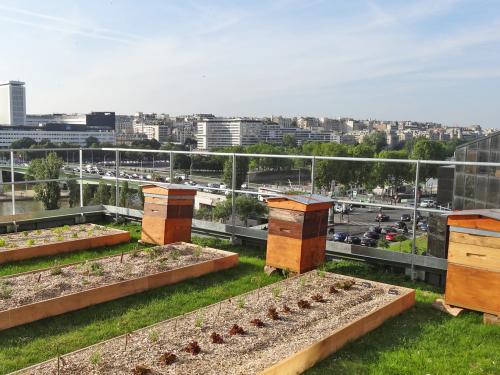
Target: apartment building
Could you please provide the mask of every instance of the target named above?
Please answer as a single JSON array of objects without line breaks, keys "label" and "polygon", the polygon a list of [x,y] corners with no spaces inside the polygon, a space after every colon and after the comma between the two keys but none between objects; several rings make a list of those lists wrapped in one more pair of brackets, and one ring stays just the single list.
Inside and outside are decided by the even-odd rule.
[{"label": "apartment building", "polygon": [[198,144],[198,148],[204,150],[208,150],[220,147],[235,146],[245,146],[258,143],[261,139],[261,130],[264,123],[260,120],[241,118],[216,118],[212,119],[205,119],[198,122],[197,127],[196,137]]}]

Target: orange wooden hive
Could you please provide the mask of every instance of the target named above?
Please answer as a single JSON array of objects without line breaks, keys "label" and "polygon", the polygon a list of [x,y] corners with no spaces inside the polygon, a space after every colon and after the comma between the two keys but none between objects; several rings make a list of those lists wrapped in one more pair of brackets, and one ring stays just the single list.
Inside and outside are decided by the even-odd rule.
[{"label": "orange wooden hive", "polygon": [[318,195],[305,196],[301,195],[289,195],[287,196],[269,198],[267,202],[269,209],[269,229],[267,243],[266,265],[281,269],[286,269],[294,272],[301,273],[311,270],[324,262],[325,254],[328,219],[328,212],[332,204],[331,199]]},{"label": "orange wooden hive", "polygon": [[448,266],[445,295],[445,302],[450,305],[462,307],[500,316],[500,210],[485,209],[483,210],[472,210],[453,213],[448,217],[449,233],[448,256]]},{"label": "orange wooden hive", "polygon": [[159,244],[159,245],[183,241],[186,242],[191,242],[191,233],[194,199],[197,191],[193,188],[187,187],[183,185],[167,184],[158,184],[156,185],[148,185],[143,187],[143,193],[145,198],[141,240],[146,243]]}]

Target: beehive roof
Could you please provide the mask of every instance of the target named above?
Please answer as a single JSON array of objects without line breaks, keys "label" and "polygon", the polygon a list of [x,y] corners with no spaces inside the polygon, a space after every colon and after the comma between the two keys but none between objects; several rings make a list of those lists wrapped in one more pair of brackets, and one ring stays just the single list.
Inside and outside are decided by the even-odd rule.
[{"label": "beehive roof", "polygon": [[280,208],[302,211],[310,211],[317,210],[326,209],[330,208],[333,201],[331,198],[320,195],[314,194],[308,195],[284,195],[275,197],[271,197],[267,199],[267,203],[269,207]]},{"label": "beehive roof", "polygon": [[448,214],[448,225],[452,226],[486,230],[495,231],[500,231],[500,209],[478,209],[474,210],[467,210],[452,212]]},{"label": "beehive roof", "polygon": [[187,185],[178,184],[162,183],[154,183],[143,186],[143,192],[145,195],[168,195],[172,194],[181,195],[195,195],[197,191],[197,188]]}]

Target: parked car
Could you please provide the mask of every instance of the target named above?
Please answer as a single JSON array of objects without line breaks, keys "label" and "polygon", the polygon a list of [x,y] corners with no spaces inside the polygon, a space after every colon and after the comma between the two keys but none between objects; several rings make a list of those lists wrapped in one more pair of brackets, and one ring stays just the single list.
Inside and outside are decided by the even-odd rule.
[{"label": "parked car", "polygon": [[423,223],[419,223],[418,226],[421,231],[423,231],[427,232],[428,230],[428,226],[426,222],[421,222]]},{"label": "parked car", "polygon": [[360,245],[365,246],[371,247],[375,247],[377,246],[377,242],[376,240],[371,238],[363,237],[362,239],[361,237]]},{"label": "parked car", "polygon": [[368,230],[369,232],[373,232],[378,233],[380,234],[382,230],[382,228],[378,226],[370,226]]},{"label": "parked car", "polygon": [[380,236],[379,234],[375,232],[372,232],[368,231],[370,232],[366,232],[362,235],[364,236],[362,237],[374,239],[377,240],[381,237]]},{"label": "parked car", "polygon": [[408,222],[411,221],[411,215],[409,214],[402,214],[400,220],[404,222]]},{"label": "parked car", "polygon": [[344,242],[349,235],[348,233],[342,232],[336,232],[333,236],[333,240],[339,242]]},{"label": "parked car", "polygon": [[359,237],[355,236],[347,236],[345,240],[345,243],[351,244],[355,244],[357,245],[361,244],[361,239]]},{"label": "parked car", "polygon": [[380,213],[376,216],[375,221],[382,222],[386,222],[390,220],[390,219],[389,215],[383,214],[384,213]]},{"label": "parked car", "polygon": [[380,233],[386,235],[384,234],[393,233],[397,233],[397,229],[396,229],[393,227],[387,226],[382,228]]},{"label": "parked car", "polygon": [[393,225],[393,227],[399,229],[403,229],[401,230],[407,229],[407,226],[405,222],[401,221],[396,221]]},{"label": "parked car", "polygon": [[395,238],[396,234],[394,233],[388,233],[385,235],[385,239],[388,241],[395,241]]}]

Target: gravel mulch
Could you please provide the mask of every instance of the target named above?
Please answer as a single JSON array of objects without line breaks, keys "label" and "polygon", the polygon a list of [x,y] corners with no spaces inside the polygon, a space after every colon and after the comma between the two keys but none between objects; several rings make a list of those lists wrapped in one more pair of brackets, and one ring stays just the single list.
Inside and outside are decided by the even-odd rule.
[{"label": "gravel mulch", "polygon": [[0,278],[0,311],[6,310],[49,299],[79,292],[101,286],[157,273],[222,257],[226,255],[214,249],[202,247],[186,243],[176,243],[139,250],[135,250],[125,254],[112,256],[61,267],[57,265],[50,269]]},{"label": "gravel mulch", "polygon": [[[336,330],[406,294],[408,289],[322,272],[313,271],[306,274],[277,283],[132,333],[62,356],[60,360],[60,374],[183,374],[255,374],[330,335]],[[54,359],[27,370],[22,370],[21,374],[56,374],[57,360]]]},{"label": "gravel mulch", "polygon": [[0,252],[4,251],[43,245],[73,240],[98,237],[123,232],[122,230],[107,227],[94,224],[77,224],[79,225],[65,226],[47,229],[42,229],[5,234],[0,236]]}]

